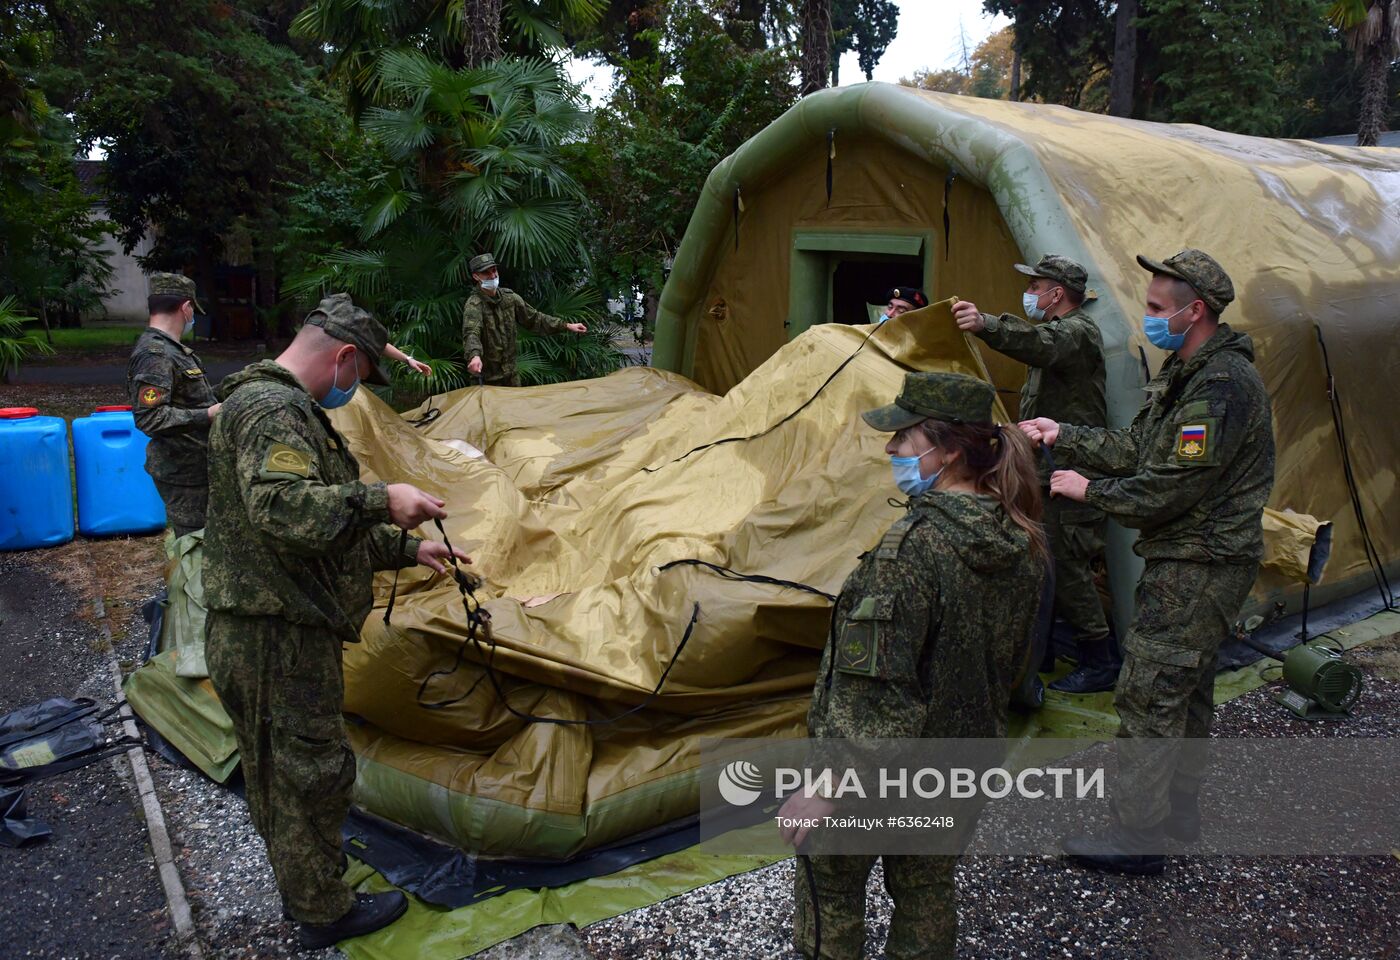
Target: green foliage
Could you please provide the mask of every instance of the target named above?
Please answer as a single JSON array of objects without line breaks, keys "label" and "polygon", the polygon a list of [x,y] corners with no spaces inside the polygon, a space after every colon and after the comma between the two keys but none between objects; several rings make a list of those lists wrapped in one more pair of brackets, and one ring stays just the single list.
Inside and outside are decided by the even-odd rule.
[{"label": "green foliage", "polygon": [[23,327],[26,322],[34,322],[34,317],[20,315],[17,299],[13,296],[0,297],[0,377],[6,378],[19,367],[22,360],[32,351],[49,354],[53,353],[53,349],[39,337],[24,333]]},{"label": "green foliage", "polygon": [[185,0],[177,5],[146,0],[57,0],[45,5],[58,28],[52,36],[53,64],[45,75],[60,104],[74,113],[83,144],[101,143],[106,149],[105,182],[109,211],[128,250],[156,223],[155,244],[145,263],[152,268],[177,269],[197,262],[200,282],[208,286],[225,237],[237,228],[247,229],[257,243],[269,242],[286,204],[287,182],[315,168],[318,141],[339,117],[336,104],[324,98],[311,70],[297,53],[265,34],[265,5],[248,0]]},{"label": "green foliage", "polygon": [[1137,23],[1154,40],[1159,90],[1154,97],[1150,117],[1175,122],[1201,123],[1230,131],[1262,136],[1277,136],[1283,125],[1285,108],[1299,97],[1298,78],[1336,42],[1325,27],[1325,0],[1208,0],[1149,0]]},{"label": "green foliage", "polygon": [[43,55],[32,37],[6,31],[0,38],[0,294],[9,294],[47,319],[52,315],[70,323],[97,304],[112,274],[100,249],[106,223],[95,215],[77,180],[73,159],[75,141],[71,125],[61,113],[53,109],[31,78]]},{"label": "green foliage", "polygon": [[[313,41],[328,50],[329,76],[346,89],[352,115],[359,116],[364,108],[393,95],[383,90],[383,58],[417,51],[426,61],[453,70],[467,66],[466,51],[472,32],[481,28],[470,21],[465,0],[312,0],[293,21],[292,34]],[[519,57],[546,56],[565,45],[565,33],[589,29],[607,6],[606,0],[504,0],[500,7],[503,50]]]},{"label": "green foliage", "polygon": [[984,0],[983,6],[987,13],[999,13],[1012,19],[1016,46],[1020,50],[1025,68],[1023,83],[1023,99],[1062,104],[1082,109],[1105,110],[1107,105],[1108,68],[1112,59],[1114,36],[1113,12],[1116,6],[1115,0]]},{"label": "green foliage", "polygon": [[[466,385],[459,330],[462,306],[474,286],[466,263],[475,253],[494,251],[505,282],[544,311],[571,321],[590,322],[596,314],[597,295],[579,283],[585,256],[580,237],[583,192],[561,162],[561,143],[582,133],[584,116],[553,65],[539,60],[504,59],[477,69],[452,69],[415,50],[396,50],[377,57],[379,104],[365,109],[359,124],[384,159],[364,195],[357,245],[334,249],[288,286],[307,302],[331,290],[347,290],[384,320],[396,346],[433,365],[435,390]],[[539,381],[592,374],[618,366],[621,357],[596,338],[577,351],[542,349],[535,354],[529,375]],[[422,385],[406,376],[403,385]]]},{"label": "green foliage", "polygon": [[852,50],[856,51],[860,68],[867,81],[872,80],[873,70],[896,35],[898,27],[899,7],[893,0],[832,0],[831,7],[833,37],[835,41],[832,60],[833,70],[833,86],[840,84],[837,66],[842,53]]},{"label": "green foliage", "polygon": [[793,51],[789,45],[748,49],[736,43],[731,31],[700,4],[679,0],[668,5],[650,38],[649,56],[627,61],[609,103],[595,113],[586,141],[570,147],[574,171],[589,198],[585,233],[598,284],[633,311],[639,291],[650,313],[708,174],[717,163],[785,111],[796,100]]},{"label": "green foliage", "polygon": [[[1140,0],[1132,116],[1150,120],[1199,123],[1227,131],[1266,136],[1286,134],[1336,132],[1338,101],[1354,89],[1335,58],[1340,36],[1326,24],[1327,0]],[[1025,97],[1096,111],[1107,109],[1117,3],[1111,0],[984,0],[984,9],[1013,18],[1016,43],[1022,55]]]}]

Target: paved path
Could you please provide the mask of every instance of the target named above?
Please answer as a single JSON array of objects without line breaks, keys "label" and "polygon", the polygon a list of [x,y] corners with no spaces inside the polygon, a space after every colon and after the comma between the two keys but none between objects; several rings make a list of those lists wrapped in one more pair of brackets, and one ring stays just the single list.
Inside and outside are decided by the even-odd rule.
[{"label": "paved path", "polygon": [[[122,363],[66,366],[37,364],[22,366],[13,379],[15,384],[70,384],[97,385],[124,384],[126,379],[126,363]],[[217,361],[205,365],[211,381],[216,382],[246,366],[251,360]]]}]

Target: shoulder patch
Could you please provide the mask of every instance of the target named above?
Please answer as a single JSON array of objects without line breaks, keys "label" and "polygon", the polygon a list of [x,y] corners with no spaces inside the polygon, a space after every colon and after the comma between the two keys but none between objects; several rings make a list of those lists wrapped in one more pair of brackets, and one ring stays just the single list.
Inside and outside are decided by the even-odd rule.
[{"label": "shoulder patch", "polygon": [[922,517],[915,513],[909,513],[896,521],[884,535],[876,551],[876,558],[880,560],[890,560],[897,559],[899,550],[911,530],[921,521]]},{"label": "shoulder patch", "polygon": [[1179,462],[1207,463],[1211,461],[1218,427],[1218,420],[1211,418],[1200,418],[1181,425],[1179,429],[1176,445],[1176,457]]},{"label": "shoulder patch", "polygon": [[166,396],[166,391],[162,388],[148,384],[139,391],[139,402],[142,407],[153,407],[165,402]]},{"label": "shoulder patch", "polygon": [[866,596],[848,613],[845,625],[838,640],[836,655],[836,669],[843,673],[869,677],[881,677],[881,666],[879,652],[882,632],[888,629],[888,622],[893,618],[893,600],[888,597],[874,597]]},{"label": "shoulder patch", "polygon": [[299,477],[304,479],[310,476],[312,460],[310,454],[282,443],[274,443],[269,447],[258,475],[263,479],[272,478]]}]

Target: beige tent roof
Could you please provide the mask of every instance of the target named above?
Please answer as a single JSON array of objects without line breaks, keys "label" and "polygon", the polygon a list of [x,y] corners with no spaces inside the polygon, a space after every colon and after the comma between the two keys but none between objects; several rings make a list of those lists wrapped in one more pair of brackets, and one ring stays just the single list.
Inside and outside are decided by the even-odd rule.
[{"label": "beige tent roof", "polygon": [[[1109,353],[1110,418],[1125,425],[1140,406],[1144,356],[1154,370],[1164,357],[1140,336],[1146,274],[1134,261],[1139,252],[1161,258],[1191,245],[1214,254],[1234,279],[1238,299],[1223,318],[1254,337],[1260,370],[1273,396],[1279,455],[1273,505],[1333,521],[1337,538],[1322,595],[1358,590],[1372,583],[1343,471],[1317,329],[1326,340],[1364,512],[1379,554],[1393,570],[1400,559],[1400,431],[1393,422],[1400,405],[1400,341],[1400,151],[1237,136],[1194,125],[1163,125],[1090,114],[1056,106],[983,100],[876,83],[821,92],[806,98],[715,168],[708,180],[662,298],[655,364],[686,373],[712,389],[725,390],[806,325],[826,319],[800,303],[802,247],[820,246],[823,230],[849,237],[887,233],[924,238],[925,285],[934,300],[957,293],[990,310],[1018,310],[1020,285],[1006,266],[1053,251],[1084,261],[1100,299],[1093,309]],[[1024,373],[985,350],[996,385],[1011,391]],[[1120,535],[1113,565],[1127,572],[1133,565]],[[1262,598],[1284,585],[1265,577],[1256,593]]]}]

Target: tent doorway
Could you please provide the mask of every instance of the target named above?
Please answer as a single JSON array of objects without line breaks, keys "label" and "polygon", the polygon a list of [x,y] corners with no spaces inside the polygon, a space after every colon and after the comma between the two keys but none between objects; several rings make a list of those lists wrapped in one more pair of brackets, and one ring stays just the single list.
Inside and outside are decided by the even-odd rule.
[{"label": "tent doorway", "polygon": [[873,320],[868,304],[885,304],[885,291],[894,286],[926,286],[927,251],[932,245],[931,238],[919,234],[851,233],[800,229],[794,233],[790,279],[788,329],[789,339],[818,323],[866,324]]},{"label": "tent doorway", "polygon": [[890,288],[898,286],[922,286],[922,264],[918,257],[863,255],[843,257],[835,263],[831,281],[832,310],[828,322],[862,324],[870,322],[868,304],[882,305],[886,303],[885,294]]}]

